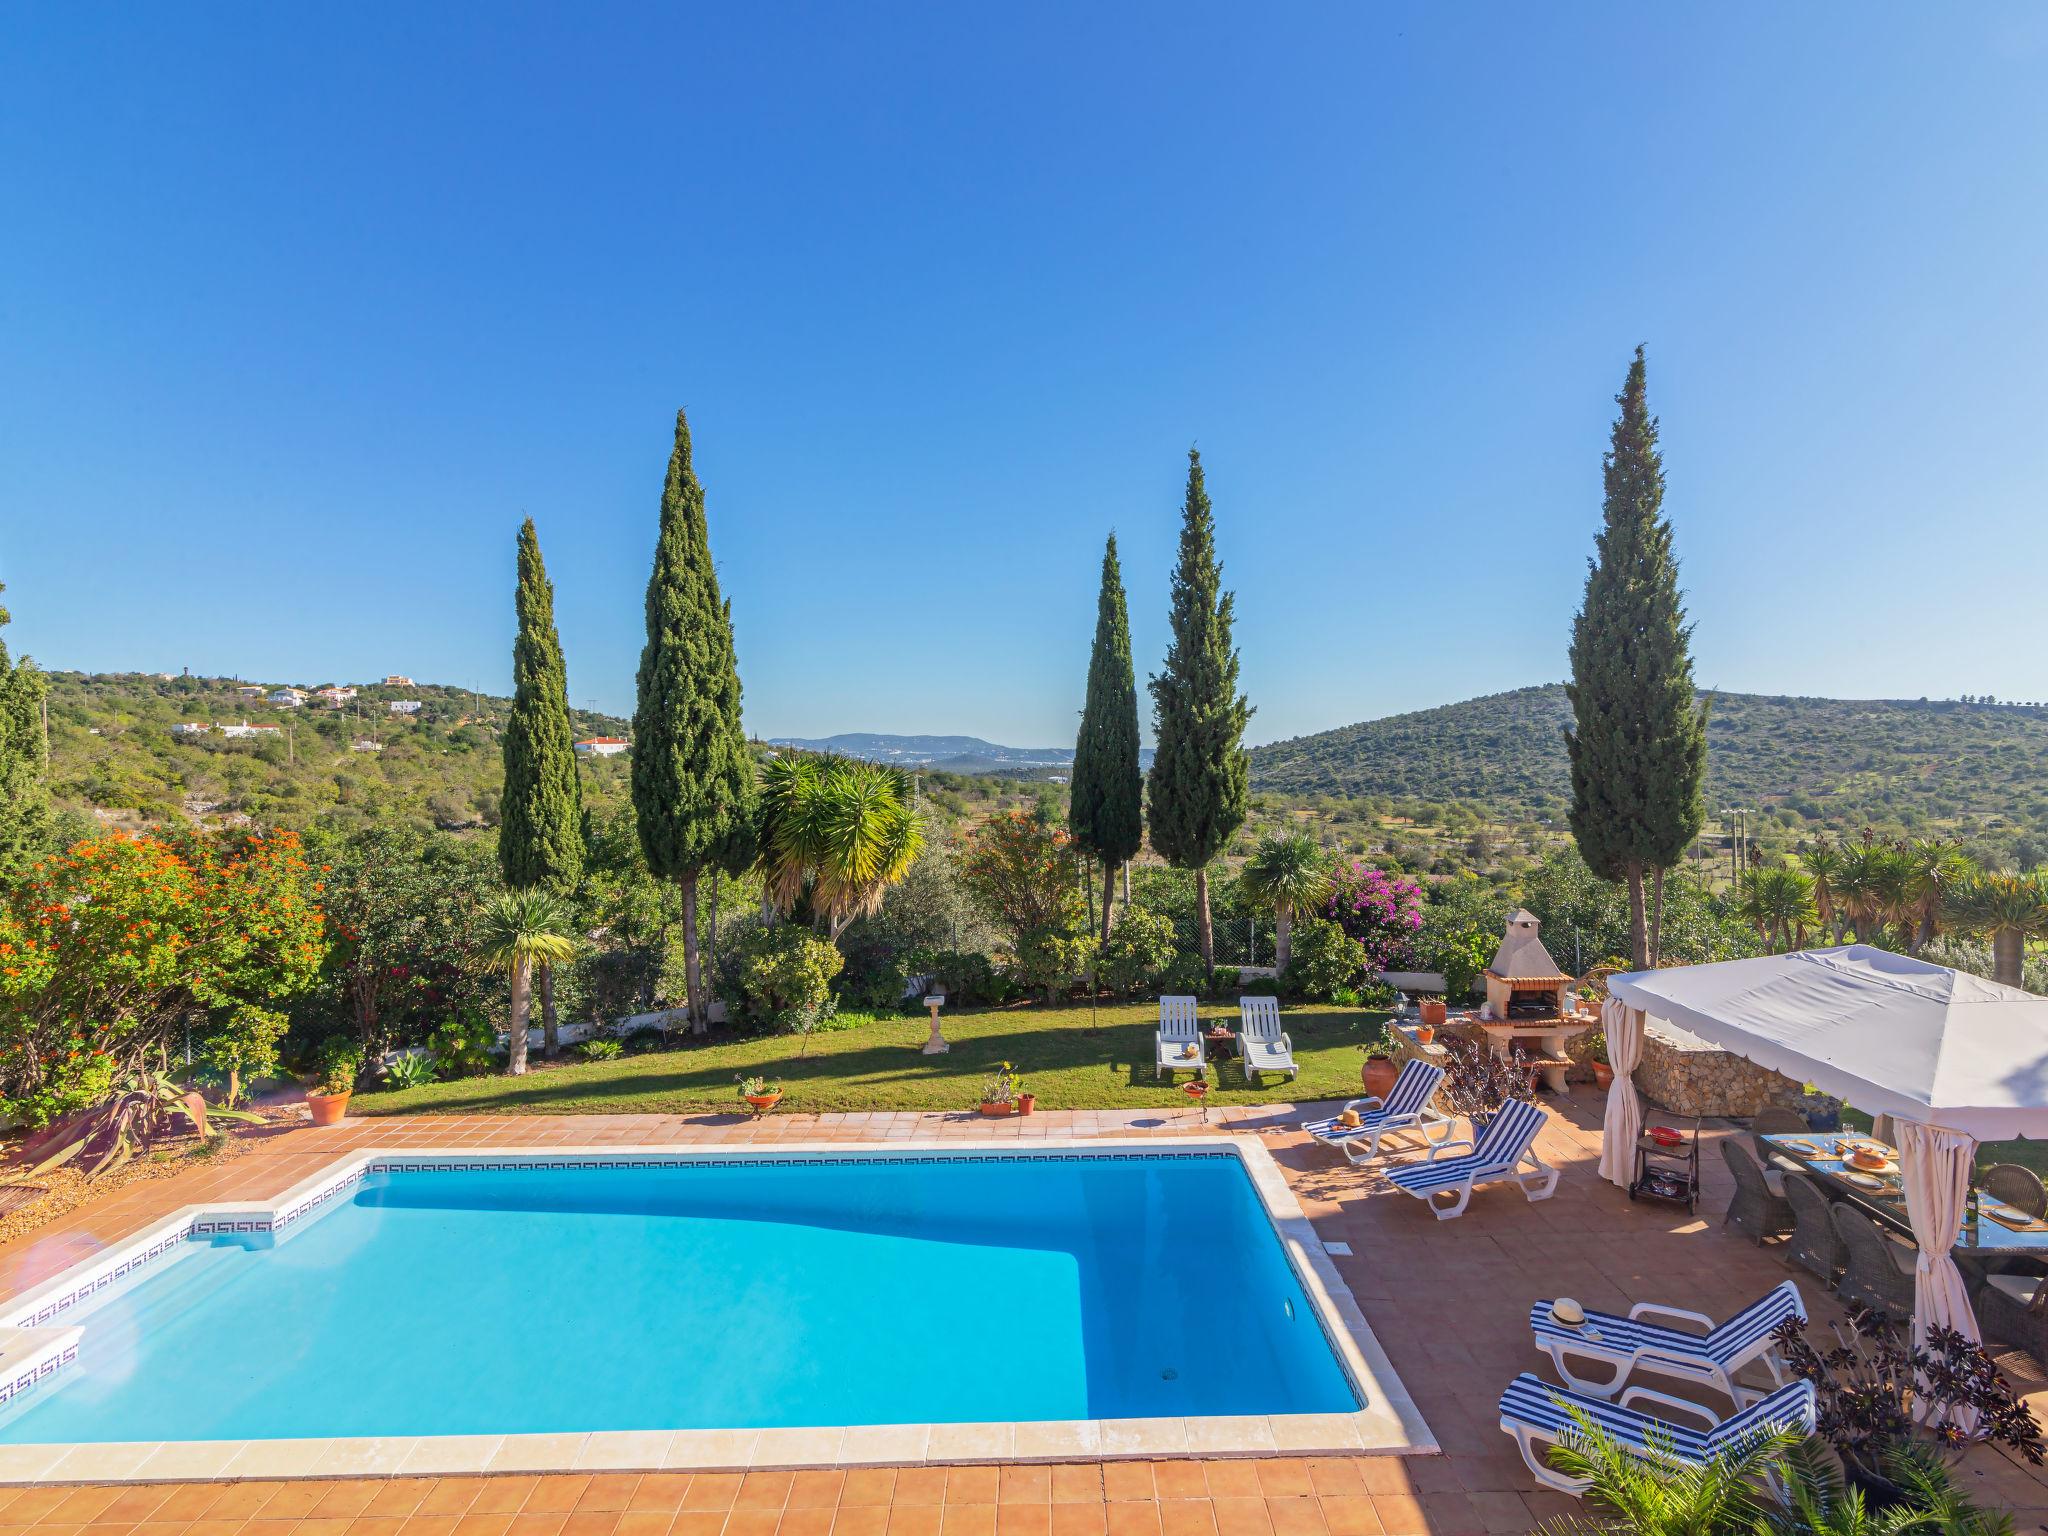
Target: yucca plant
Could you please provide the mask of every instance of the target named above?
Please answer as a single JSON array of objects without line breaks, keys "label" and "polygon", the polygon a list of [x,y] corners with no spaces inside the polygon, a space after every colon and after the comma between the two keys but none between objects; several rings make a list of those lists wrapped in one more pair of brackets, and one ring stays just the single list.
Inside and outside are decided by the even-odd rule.
[{"label": "yucca plant", "polygon": [[785,756],[768,763],[762,778],[760,857],[768,900],[785,916],[807,903],[835,943],[848,923],[877,909],[887,888],[903,877],[923,845],[923,826],[913,807],[910,778],[898,769],[857,759]]},{"label": "yucca plant", "polygon": [[1762,868],[1753,874],[1744,893],[1741,909],[1743,917],[1756,925],[1760,935],[1776,949],[1803,947],[1808,929],[1821,921],[1813,895],[1811,877],[1797,869],[1781,865]]},{"label": "yucca plant", "polygon": [[1273,907],[1276,919],[1275,965],[1283,977],[1291,957],[1291,924],[1296,913],[1313,907],[1327,896],[1331,883],[1327,858],[1311,837],[1304,834],[1281,836],[1269,834],[1261,838],[1239,877],[1241,891],[1253,900]]},{"label": "yucca plant", "polygon": [[566,903],[543,887],[504,891],[484,908],[482,954],[488,964],[507,970],[511,978],[510,1027],[508,1037],[508,1073],[521,1076],[527,1068],[527,1039],[531,1002],[533,970],[536,964],[557,965],[573,959],[578,947],[573,935],[572,916]]},{"label": "yucca plant", "polygon": [[2048,889],[2040,875],[1984,871],[1959,882],[1944,900],[1949,921],[1964,931],[1988,938],[1992,947],[1995,980],[2008,986],[2022,986],[2025,942],[2048,935]]}]

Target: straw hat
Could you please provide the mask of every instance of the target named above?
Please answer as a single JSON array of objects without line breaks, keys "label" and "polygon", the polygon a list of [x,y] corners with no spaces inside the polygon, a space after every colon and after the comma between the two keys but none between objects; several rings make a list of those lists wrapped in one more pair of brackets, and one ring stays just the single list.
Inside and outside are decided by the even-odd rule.
[{"label": "straw hat", "polygon": [[1552,1301],[1550,1311],[1552,1319],[1560,1325],[1577,1328],[1585,1323],[1585,1315],[1582,1307],[1574,1298],[1562,1297]]},{"label": "straw hat", "polygon": [[1347,1128],[1356,1128],[1362,1123],[1360,1113],[1354,1109],[1346,1109],[1338,1117],[1338,1124]]}]

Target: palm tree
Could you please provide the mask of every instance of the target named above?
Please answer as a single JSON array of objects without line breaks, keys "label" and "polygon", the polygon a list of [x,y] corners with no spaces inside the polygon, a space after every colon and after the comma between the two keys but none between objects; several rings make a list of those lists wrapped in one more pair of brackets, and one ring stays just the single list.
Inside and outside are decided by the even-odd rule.
[{"label": "palm tree", "polygon": [[1871,944],[1882,942],[1887,925],[1905,930],[1918,916],[1912,900],[1912,873],[1908,859],[1897,846],[1867,838],[1844,851],[1843,866],[1834,883],[1835,901],[1846,909],[1859,942]]},{"label": "palm tree", "polygon": [[1916,953],[1935,937],[1940,916],[1950,892],[1967,879],[1972,867],[1968,858],[1956,844],[1936,839],[1920,839],[1911,843],[1905,850],[1908,870],[1908,891],[1913,919],[1911,949]]},{"label": "palm tree", "polygon": [[484,908],[482,956],[492,965],[511,972],[511,1012],[508,1040],[508,1074],[524,1075],[527,1064],[527,1036],[534,965],[557,965],[573,959],[577,951],[570,910],[560,898],[541,887],[504,891]]},{"label": "palm tree", "polygon": [[1291,925],[1295,913],[1314,905],[1328,893],[1330,883],[1323,854],[1312,838],[1304,834],[1285,836],[1269,834],[1262,837],[1240,874],[1240,886],[1248,897],[1273,906],[1276,918],[1275,964],[1283,975],[1291,957]]},{"label": "palm tree", "polygon": [[1811,887],[1819,922],[1831,930],[1837,945],[1844,940],[1844,925],[1837,907],[1835,883],[1844,867],[1843,854],[1823,835],[1801,856]]},{"label": "palm tree", "polygon": [[2025,875],[2001,872],[1978,872],[1953,888],[1946,909],[1951,922],[1965,931],[1989,938],[1992,946],[1994,978],[2007,986],[2022,987],[2024,952],[2027,939],[2048,936],[2048,888],[2039,874]]},{"label": "palm tree", "polygon": [[834,943],[849,923],[876,910],[888,886],[903,878],[923,845],[923,824],[911,804],[911,780],[902,770],[857,759],[785,756],[771,761],[763,772],[760,859],[768,902],[785,917],[805,904],[816,919],[824,922]]},{"label": "palm tree", "polygon": [[1743,917],[1756,924],[1760,934],[1776,949],[1800,948],[1805,944],[1808,929],[1820,921],[1809,876],[1797,869],[1779,864],[1756,871],[1748,883],[1741,909]]}]

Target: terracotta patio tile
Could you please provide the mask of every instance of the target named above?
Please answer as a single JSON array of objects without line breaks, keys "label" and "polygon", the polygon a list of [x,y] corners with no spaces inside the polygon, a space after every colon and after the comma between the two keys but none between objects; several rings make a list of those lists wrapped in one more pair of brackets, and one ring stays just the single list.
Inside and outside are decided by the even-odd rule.
[{"label": "terracotta patio tile", "polygon": [[650,1512],[673,1516],[682,1506],[693,1476],[690,1472],[656,1472],[642,1475],[626,1507],[628,1512]]},{"label": "terracotta patio tile", "polygon": [[921,1467],[902,1468],[897,1472],[892,1501],[894,1505],[936,1505],[945,1502],[947,1471],[944,1467]]},{"label": "terracotta patio tile", "polygon": [[787,1502],[794,1479],[794,1472],[786,1471],[751,1471],[745,1474],[734,1502],[735,1509],[769,1509],[780,1510]]},{"label": "terracotta patio tile", "polygon": [[1107,1536],[1107,1505],[1098,1503],[1065,1503],[1051,1505],[1051,1536]]},{"label": "terracotta patio tile", "polygon": [[[347,1536],[400,1536],[408,1517],[371,1515],[366,1514],[355,1519],[347,1527]],[[471,1533],[470,1536],[502,1536],[511,1516],[486,1516],[481,1519],[497,1522],[487,1530]],[[291,1523],[282,1521],[272,1522],[252,1522],[286,1531],[296,1530]],[[238,1536],[252,1536],[252,1524],[244,1524]],[[456,1536],[464,1536],[459,1523]]]},{"label": "terracotta patio tile", "polygon": [[1149,1463],[1130,1461],[1114,1461],[1103,1464],[1103,1480],[1106,1499],[1111,1502],[1140,1500],[1151,1501],[1157,1496],[1153,1468]]},{"label": "terracotta patio tile", "polygon": [[[458,1517],[452,1536],[507,1536],[514,1514],[502,1512],[486,1513],[472,1512]],[[370,1536],[363,1528],[366,1521],[377,1517],[364,1516],[350,1526],[348,1536]]]},{"label": "terracotta patio tile", "polygon": [[780,1509],[758,1508],[740,1508],[736,1506],[729,1514],[723,1529],[726,1536],[773,1536],[780,1521],[781,1513]]},{"label": "terracotta patio tile", "polygon": [[1050,1472],[1048,1467],[1041,1465],[1006,1464],[1000,1470],[998,1503],[1047,1503],[1050,1496]]},{"label": "terracotta patio tile", "polygon": [[1213,1504],[1210,1499],[1163,1499],[1158,1505],[1162,1536],[1216,1536],[1217,1528]]},{"label": "terracotta patio tile", "polygon": [[[330,1516],[309,1516],[296,1527],[295,1536],[343,1536],[356,1517],[350,1516]],[[202,1526],[220,1526],[232,1530],[239,1529],[240,1522],[234,1521],[216,1522],[209,1518],[188,1528],[188,1536],[192,1536]]]},{"label": "terracotta patio tile", "polygon": [[1274,1459],[1255,1462],[1261,1492],[1268,1498],[1307,1495],[1313,1491],[1308,1461],[1299,1459]]},{"label": "terracotta patio tile", "polygon": [[839,1503],[842,1508],[857,1505],[876,1505],[887,1506],[892,1500],[896,1473],[894,1468],[852,1468],[847,1472]]},{"label": "terracotta patio tile", "polygon": [[512,1514],[506,1536],[558,1536],[568,1517],[567,1512],[527,1512]]},{"label": "terracotta patio tile", "polygon": [[[445,1514],[416,1514],[406,1518],[401,1530],[401,1536],[453,1536],[454,1527],[459,1523],[459,1517]],[[552,1536],[552,1531],[559,1528],[559,1522],[566,1519],[566,1515],[543,1515],[535,1518],[557,1522],[549,1530],[548,1536]],[[299,1532],[295,1531],[293,1536],[299,1536]]]},{"label": "terracotta patio tile", "polygon": [[1331,1495],[1320,1498],[1321,1509],[1330,1536],[1379,1536],[1383,1528],[1370,1498],[1363,1495]]},{"label": "terracotta patio tile", "polygon": [[696,1511],[685,1508],[677,1514],[670,1528],[670,1536],[720,1536],[726,1516],[724,1511]]},{"label": "terracotta patio tile", "polygon": [[684,1497],[682,1508],[686,1510],[729,1510],[733,1505],[743,1481],[741,1473],[694,1473]]},{"label": "terracotta patio tile", "polygon": [[633,1494],[637,1490],[642,1473],[607,1473],[593,1475],[575,1506],[576,1512],[597,1511],[621,1512],[630,1507]]},{"label": "terracotta patio tile", "polygon": [[1252,1497],[1228,1497],[1212,1500],[1212,1506],[1219,1536],[1271,1536],[1272,1524],[1265,1499]]},{"label": "terracotta patio tile", "polygon": [[1053,1503],[1103,1503],[1103,1475],[1101,1465],[1094,1463],[1064,1463],[1050,1467],[1050,1498]]},{"label": "terracotta patio tile", "polygon": [[[101,1514],[100,1519],[109,1523],[127,1521],[139,1523],[152,1519],[155,1510],[165,1503],[171,1490],[161,1485],[139,1485],[117,1489],[115,1497]],[[13,1523],[4,1508],[0,1508],[0,1522]]]},{"label": "terracotta patio tile", "polygon": [[944,1506],[942,1514],[941,1536],[994,1536],[997,1506],[993,1503],[949,1503]]},{"label": "terracotta patio tile", "polygon": [[579,1474],[543,1475],[533,1484],[520,1508],[520,1512],[566,1514],[575,1511],[591,1481],[588,1475]]},{"label": "terracotta patio tile", "polygon": [[406,1517],[420,1511],[425,1501],[438,1485],[434,1478],[398,1478],[383,1482],[364,1511],[364,1515]]},{"label": "terracotta patio tile", "polygon": [[842,1502],[836,1512],[831,1536],[885,1536],[888,1526],[889,1509],[886,1503],[851,1505]]},{"label": "terracotta patio tile", "polygon": [[846,1473],[836,1470],[808,1470],[798,1472],[794,1475],[787,1506],[791,1508],[833,1508],[838,1504]]},{"label": "terracotta patio tile", "polygon": [[1039,1503],[998,1503],[996,1524],[997,1536],[1049,1536],[1051,1505]]},{"label": "terracotta patio tile", "polygon": [[1312,1458],[1308,1463],[1313,1490],[1319,1495],[1357,1495],[1365,1491],[1358,1457]]},{"label": "terracotta patio tile", "polygon": [[1161,1499],[1207,1497],[1210,1492],[1202,1463],[1194,1461],[1158,1461],[1150,1464],[1157,1497]]},{"label": "terracotta patio tile", "polygon": [[[519,1475],[470,1478],[445,1478],[438,1481],[433,1492],[422,1504],[419,1513],[568,1513],[564,1510],[540,1509],[530,1503],[541,1481],[537,1475]],[[466,1495],[467,1502],[459,1509],[455,1507]]]},{"label": "terracotta patio tile", "polygon": [[1388,1536],[1433,1536],[1422,1504],[1418,1498],[1400,1495],[1374,1495],[1373,1500],[1374,1510]]},{"label": "terracotta patio tile", "polygon": [[948,1470],[944,1501],[949,1505],[994,1505],[998,1498],[1000,1470],[996,1465],[953,1467]]},{"label": "terracotta patio tile", "polygon": [[[942,1510],[940,1505],[907,1505],[897,1504],[890,1507],[886,1536],[939,1536],[942,1522]],[[733,1536],[730,1525],[726,1536]]]},{"label": "terracotta patio tile", "polygon": [[[342,1518],[352,1520],[365,1512],[379,1490],[379,1484],[364,1480],[346,1480],[333,1483],[309,1513],[308,1518],[317,1519]],[[218,1518],[222,1512],[220,1504],[208,1509],[207,1518]],[[223,1495],[224,1500],[236,1492],[231,1486]]]},{"label": "terracotta patio tile", "polygon": [[1262,1497],[1258,1462],[1244,1459],[1209,1460],[1204,1466],[1207,1490],[1211,1497]]},{"label": "terracotta patio tile", "polygon": [[674,1519],[674,1513],[668,1510],[629,1510],[620,1514],[619,1521],[614,1531],[614,1536],[667,1536]]},{"label": "terracotta patio tile", "polygon": [[1105,1504],[1106,1536],[1162,1536],[1158,1508],[1155,1503],[1128,1501]]},{"label": "terracotta patio tile", "polygon": [[598,1511],[571,1511],[561,1528],[559,1536],[613,1536],[622,1512],[614,1510]]},{"label": "terracotta patio tile", "polygon": [[785,1508],[781,1513],[776,1536],[829,1536],[832,1526],[835,1512],[832,1508],[813,1506]]},{"label": "terracotta patio tile", "polygon": [[1386,1495],[1411,1495],[1416,1492],[1415,1485],[1408,1469],[1417,1458],[1393,1457],[1360,1457],[1359,1470],[1361,1481],[1367,1493],[1375,1497]]},{"label": "terracotta patio tile", "polygon": [[1267,1498],[1266,1503],[1275,1536],[1327,1536],[1327,1528],[1317,1499],[1309,1495]]}]

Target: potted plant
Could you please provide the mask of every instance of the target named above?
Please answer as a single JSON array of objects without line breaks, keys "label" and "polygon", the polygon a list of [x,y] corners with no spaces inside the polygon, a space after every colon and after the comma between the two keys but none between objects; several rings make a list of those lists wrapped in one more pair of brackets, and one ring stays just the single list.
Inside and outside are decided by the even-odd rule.
[{"label": "potted plant", "polygon": [[1909,1503],[1912,1491],[1897,1476],[1901,1456],[1932,1453],[1955,1459],[1980,1442],[2004,1447],[2037,1467],[2045,1460],[2042,1434],[2024,1400],[2016,1396],[1983,1347],[1951,1328],[1932,1328],[1924,1345],[1916,1346],[1882,1313],[1855,1307],[1848,1328],[1833,1326],[1834,1348],[1816,1349],[1796,1320],[1788,1320],[1775,1335],[1791,1373],[1815,1384],[1817,1434],[1833,1446],[1850,1484],[1881,1509]]},{"label": "potted plant", "polygon": [[363,1051],[351,1041],[336,1036],[323,1046],[318,1057],[316,1086],[308,1090],[307,1098],[313,1125],[331,1126],[344,1119],[354,1085],[363,1063]]},{"label": "potted plant", "polygon": [[749,1107],[749,1112],[756,1116],[772,1110],[782,1097],[782,1091],[777,1083],[758,1074],[738,1078],[739,1087],[738,1091]]},{"label": "potted plant", "polygon": [[1604,1092],[1610,1088],[1614,1074],[1608,1058],[1607,1042],[1603,1030],[1595,1030],[1582,1037],[1582,1048],[1593,1073],[1597,1088]]},{"label": "potted plant", "polygon": [[1018,1113],[1022,1115],[1030,1115],[1035,1111],[1036,1101],[1035,1093],[1025,1090],[1020,1082],[1016,1086],[1016,1101]]},{"label": "potted plant", "polygon": [[1016,1111],[1017,1087],[1011,1063],[1006,1061],[998,1064],[996,1072],[985,1081],[980,1094],[979,1113],[986,1117],[1005,1117]]},{"label": "potted plant", "polygon": [[1361,1083],[1366,1095],[1384,1100],[1393,1088],[1398,1077],[1398,1071],[1384,1046],[1384,1041],[1358,1047],[1366,1055],[1361,1067]]},{"label": "potted plant", "polygon": [[1447,1021],[1447,1003],[1444,997],[1424,997],[1419,1000],[1421,1027],[1430,1031],[1431,1035]]},{"label": "potted plant", "polygon": [[1529,1092],[1529,1070],[1522,1052],[1514,1046],[1506,1054],[1496,1053],[1485,1042],[1446,1040],[1447,1057],[1444,1081],[1439,1091],[1447,1111],[1470,1119],[1475,1135],[1481,1134],[1508,1098],[1523,1097]]}]

